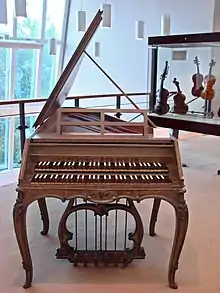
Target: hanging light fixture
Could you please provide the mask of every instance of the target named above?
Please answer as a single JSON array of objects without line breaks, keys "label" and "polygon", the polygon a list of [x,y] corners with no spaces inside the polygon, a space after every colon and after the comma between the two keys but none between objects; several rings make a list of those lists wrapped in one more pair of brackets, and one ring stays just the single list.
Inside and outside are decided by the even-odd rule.
[{"label": "hanging light fixture", "polygon": [[95,57],[100,57],[100,42],[95,42],[94,45],[94,53]]},{"label": "hanging light fixture", "polygon": [[15,0],[15,17],[27,17],[27,11],[26,9],[27,5],[26,0]]},{"label": "hanging light fixture", "polygon": [[86,29],[86,12],[81,10],[82,11],[78,11],[78,31],[85,31]]},{"label": "hanging light fixture", "polygon": [[164,35],[170,35],[170,15],[166,14],[163,14],[161,18],[161,34]]},{"label": "hanging light fixture", "polygon": [[106,4],[106,3],[102,5],[103,15],[102,23],[102,27],[111,27],[111,6],[110,4]]},{"label": "hanging light fixture", "polygon": [[55,38],[51,38],[50,40],[50,44],[49,49],[50,47],[49,51],[50,50],[49,54],[52,55],[56,55],[56,39]]},{"label": "hanging light fixture", "polygon": [[0,8],[1,6],[0,11],[0,23],[3,24],[7,24],[7,0],[0,0]]},{"label": "hanging light fixture", "polygon": [[80,31],[84,32],[86,29],[86,11],[83,10],[83,1],[81,1],[81,9],[77,12],[78,16],[77,14],[78,24],[78,31]]},{"label": "hanging light fixture", "polygon": [[136,21],[136,39],[144,39],[145,31],[145,22],[143,21]]}]

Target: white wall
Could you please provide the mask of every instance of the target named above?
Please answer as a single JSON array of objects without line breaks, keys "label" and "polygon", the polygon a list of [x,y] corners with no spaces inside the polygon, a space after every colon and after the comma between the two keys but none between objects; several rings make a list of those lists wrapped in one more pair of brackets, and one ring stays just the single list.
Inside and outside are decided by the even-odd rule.
[{"label": "white wall", "polygon": [[[87,51],[91,54],[95,59],[122,88],[126,92],[136,92],[146,91],[149,83],[148,68],[148,57],[147,36],[160,35],[160,22],[162,13],[169,13],[171,17],[171,34],[210,32],[213,28],[213,22],[214,0],[186,0],[182,1],[164,0],[137,0],[133,1],[123,0],[111,0],[103,2],[112,4],[112,28],[99,28]],[[71,92],[71,94],[76,95],[106,93],[113,93],[118,92],[110,83],[103,74],[99,72],[92,62],[85,57]],[[187,94],[189,100],[191,99],[190,94],[192,84],[191,77],[195,70],[193,60],[198,53],[201,61],[201,70],[206,74],[207,68],[210,58],[210,50],[189,50],[187,61],[173,61],[170,65],[170,74],[167,80],[166,86],[172,89],[172,80],[175,75],[181,83],[183,91]],[[78,32],[76,27],[77,21],[76,15],[77,11],[81,9],[81,0],[72,0],[71,7],[65,56],[65,63],[68,61],[82,36],[82,33]],[[87,12],[87,26],[96,12],[101,6],[102,2],[99,0],[84,0],[82,9]],[[146,40],[135,40],[135,21],[143,19],[146,23]],[[159,68],[162,69],[167,58],[171,62],[170,57],[172,52],[168,51],[161,54]],[[95,41],[101,42],[101,57],[94,57],[93,47]],[[80,105],[83,106],[88,105],[88,100]],[[89,106],[93,105],[97,105],[97,101],[93,101]],[[114,101],[109,99],[108,103],[110,104]],[[102,102],[106,105],[106,100]]]}]

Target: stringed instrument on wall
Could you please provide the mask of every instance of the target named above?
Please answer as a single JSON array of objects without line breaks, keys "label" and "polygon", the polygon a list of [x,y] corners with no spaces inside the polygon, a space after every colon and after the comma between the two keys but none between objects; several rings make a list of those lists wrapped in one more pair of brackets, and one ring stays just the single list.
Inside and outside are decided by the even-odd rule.
[{"label": "stringed instrument on wall", "polygon": [[168,103],[167,102],[169,96],[169,92],[168,90],[164,88],[164,82],[167,76],[168,72],[168,60],[167,62],[166,60],[165,65],[163,72],[161,76],[161,80],[159,92],[159,98],[158,103],[155,108],[155,113],[159,114],[157,115],[162,115],[167,113],[169,111],[170,107]]},{"label": "stringed instrument on wall", "polygon": [[201,97],[204,99],[209,101],[213,99],[215,95],[214,86],[216,82],[216,78],[212,73],[213,66],[215,66],[216,62],[213,60],[212,59],[209,65],[209,71],[208,75],[206,75],[204,79],[205,87],[201,94]]},{"label": "stringed instrument on wall", "polygon": [[204,90],[203,83],[203,76],[200,72],[199,65],[200,63],[198,57],[196,56],[194,60],[194,64],[196,65],[197,71],[192,77],[193,85],[192,89],[191,90],[191,94],[195,97],[200,97],[203,90]]},{"label": "stringed instrument on wall", "polygon": [[189,108],[187,104],[185,103],[186,97],[182,92],[180,88],[180,85],[176,78],[174,78],[173,82],[174,84],[177,88],[177,93],[175,94],[173,98],[174,100],[174,113],[181,114],[185,114],[187,113]]}]

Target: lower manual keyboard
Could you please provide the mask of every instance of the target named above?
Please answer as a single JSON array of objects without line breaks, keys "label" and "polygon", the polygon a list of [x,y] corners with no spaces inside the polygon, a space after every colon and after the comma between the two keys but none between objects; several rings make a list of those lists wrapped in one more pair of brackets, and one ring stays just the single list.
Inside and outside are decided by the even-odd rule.
[{"label": "lower manual keyboard", "polygon": [[70,174],[39,173],[35,173],[30,183],[37,184],[78,184],[82,183],[91,184],[97,183],[96,184],[114,183],[121,184],[129,183],[130,184],[135,184],[139,183],[143,184],[162,183],[172,183],[167,173],[161,174],[154,174],[150,173],[150,174],[145,173],[131,174],[120,174],[122,173],[117,174],[113,173],[114,174],[87,174],[89,173],[74,174],[68,173]]}]

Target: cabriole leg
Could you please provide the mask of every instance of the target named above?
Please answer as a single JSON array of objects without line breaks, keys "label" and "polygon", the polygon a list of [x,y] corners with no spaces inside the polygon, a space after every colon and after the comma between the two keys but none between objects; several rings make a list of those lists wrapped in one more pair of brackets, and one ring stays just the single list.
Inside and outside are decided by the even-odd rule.
[{"label": "cabriole leg", "polygon": [[13,215],[14,227],[17,240],[20,251],[21,254],[23,267],[25,271],[26,277],[25,282],[23,286],[25,289],[30,287],[32,282],[33,274],[33,270],[32,261],[29,248],[27,236],[26,225],[26,221],[27,205],[25,205],[20,201],[18,196],[18,199],[15,204],[13,210]]},{"label": "cabriole leg", "polygon": [[41,219],[43,223],[43,230],[41,232],[42,235],[47,235],[49,230],[49,217],[46,203],[46,199],[44,198],[42,198],[38,200],[38,203],[41,215]]},{"label": "cabriole leg", "polygon": [[176,271],[178,268],[179,259],[185,239],[186,234],[188,226],[188,208],[186,203],[184,199],[184,195],[182,192],[179,196],[177,205],[175,206],[176,220],[176,227],[173,245],[170,259],[168,276],[169,284],[172,289],[177,289],[178,285],[175,281],[175,275]]},{"label": "cabriole leg", "polygon": [[151,216],[149,230],[149,234],[150,236],[154,236],[156,235],[155,230],[155,225],[157,221],[157,218],[160,205],[161,201],[161,199],[157,198],[155,198],[153,204],[153,206]]}]

